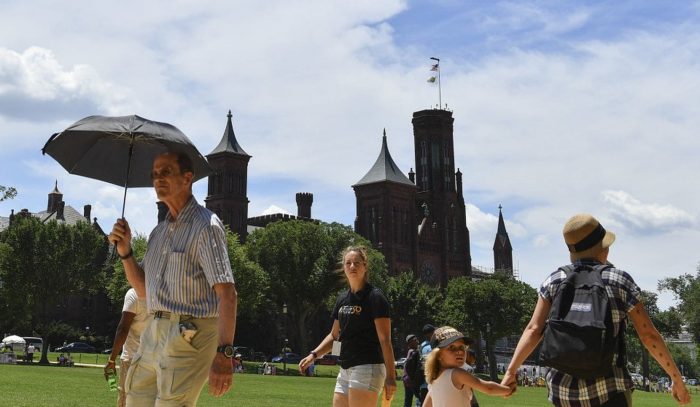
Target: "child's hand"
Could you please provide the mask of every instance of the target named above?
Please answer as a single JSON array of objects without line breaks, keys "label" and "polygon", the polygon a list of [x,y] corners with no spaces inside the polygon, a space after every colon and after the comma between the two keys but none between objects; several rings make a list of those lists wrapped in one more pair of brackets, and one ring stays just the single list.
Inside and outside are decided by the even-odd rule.
[{"label": "child's hand", "polygon": [[510,371],[506,371],[506,372],[502,380],[501,384],[508,387],[510,392],[503,397],[507,397],[506,398],[511,396],[516,392],[517,388],[517,380],[516,375],[511,373]]}]

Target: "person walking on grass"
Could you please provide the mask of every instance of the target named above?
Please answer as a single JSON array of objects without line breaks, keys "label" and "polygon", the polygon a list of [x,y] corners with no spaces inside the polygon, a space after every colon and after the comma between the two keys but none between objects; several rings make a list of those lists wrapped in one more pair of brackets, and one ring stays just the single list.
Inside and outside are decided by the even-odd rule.
[{"label": "person walking on grass", "polygon": [[422,407],[470,407],[474,389],[489,395],[507,396],[512,391],[509,387],[495,382],[481,380],[464,369],[468,345],[471,341],[460,332],[448,325],[435,329],[431,343],[432,352],[427,357],[425,368],[426,379],[429,389]]},{"label": "person walking on grass", "polygon": [[108,237],[122,261],[127,279],[140,298],[145,298],[151,317],[142,335],[139,350],[132,362],[126,378],[127,406],[195,406],[207,378],[210,393],[217,398],[229,391],[233,378],[233,345],[236,321],[237,295],[227,249],[226,233],[221,220],[212,212],[200,205],[191,193],[194,174],[192,160],[184,152],[171,151],[155,156],[151,176],[157,197],[166,204],[169,210],[165,220],[159,223],[150,234],[147,249],[142,263],[137,263],[133,256],[130,227],[126,219],[118,219]]},{"label": "person walking on grass", "polygon": [[350,288],[339,295],[332,316],[334,321],[330,332],[311,353],[299,362],[299,369],[302,374],[313,364],[316,359],[331,350],[334,341],[339,341],[341,345],[339,361],[341,368],[337,377],[333,400],[333,407],[356,407],[375,406],[380,392],[384,389],[384,397],[391,400],[396,390],[394,358],[391,340],[391,325],[389,304],[383,293],[369,283],[368,260],[365,247],[350,247],[346,248],[342,255],[343,269]]},{"label": "person walking on grass", "polygon": [[[585,302],[579,297],[574,297],[574,302],[566,302],[571,307],[566,312],[577,312],[575,318],[579,320],[591,317],[604,299],[610,314],[606,319],[611,325],[617,342],[603,350],[614,353],[608,362],[601,362],[593,367],[610,373],[592,377],[583,377],[582,373],[570,374],[554,367],[548,371],[545,378],[548,389],[548,399],[554,406],[621,407],[630,407],[632,391],[634,385],[625,361],[624,342],[626,320],[631,321],[643,345],[672,379],[672,397],[680,404],[690,404],[690,397],[677,367],[663,339],[651,321],[641,300],[641,291],[630,274],[617,268],[608,262],[609,249],[615,239],[615,235],[603,227],[598,220],[588,214],[578,214],[568,219],[563,230],[563,237],[568,248],[572,265],[563,267],[550,274],[539,288],[539,298],[532,316],[518,343],[511,361],[502,380],[502,384],[507,385],[515,392],[517,387],[517,372],[521,365],[544,337],[546,328],[553,329],[557,326],[552,324],[553,318],[559,316],[550,314],[554,304],[558,307],[565,292],[573,292],[562,288],[561,296],[557,297],[560,289],[584,273],[589,277],[601,280],[604,287],[598,301]],[[581,364],[595,359],[590,358],[581,360],[580,354],[590,349],[585,348],[579,351],[569,352],[560,358],[561,363],[574,358]],[[569,341],[551,344],[562,349]],[[570,285],[578,290],[587,288],[582,285]],[[549,353],[541,350],[540,356]],[[550,343],[546,339],[543,348]]]},{"label": "person walking on grass", "polygon": [[148,317],[145,298],[139,298],[132,287],[125,294],[121,317],[116,330],[113,346],[107,363],[104,368],[105,379],[108,379],[109,374],[116,368],[116,357],[120,355],[117,407],[125,407],[126,403],[126,394],[124,387],[127,373],[132,360],[135,356],[139,347],[141,335],[146,325]]}]

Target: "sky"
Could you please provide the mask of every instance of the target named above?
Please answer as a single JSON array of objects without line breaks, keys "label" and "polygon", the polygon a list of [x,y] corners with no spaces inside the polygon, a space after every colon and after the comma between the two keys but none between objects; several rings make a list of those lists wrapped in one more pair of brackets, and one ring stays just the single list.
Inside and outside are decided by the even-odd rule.
[{"label": "sky", "polygon": [[[363,177],[378,157],[384,128],[392,157],[405,173],[414,167],[411,113],[440,106],[454,112],[455,164],[462,171],[473,264],[493,268],[493,247],[499,208],[502,204],[519,278],[534,287],[569,258],[560,233],[567,218],[578,212],[591,213],[617,235],[609,260],[631,273],[643,290],[655,291],[659,279],[694,272],[700,261],[700,190],[697,186],[700,114],[700,2],[630,1],[398,1],[123,1],[119,2],[3,0],[0,16],[0,184],[17,188],[17,198],[0,203],[0,216],[9,216],[10,210],[44,211],[55,181],[67,204],[82,212],[83,205],[92,204],[92,214],[107,231],[121,212],[122,189],[68,173],[40,150],[50,135],[89,115],[137,115],[175,125],[189,137],[204,155],[212,151],[221,138],[230,109],[238,142],[251,157],[248,172],[249,217],[273,210],[296,214],[295,192],[314,193],[313,218],[353,225],[356,201],[351,186]],[[156,222],[155,193],[148,188],[128,190],[126,217],[137,232],[148,234]],[[441,100],[437,87],[427,82],[432,57],[440,58]],[[206,195],[206,181],[194,184],[195,197],[202,203]],[[662,310],[675,303],[668,292],[659,298]]]}]

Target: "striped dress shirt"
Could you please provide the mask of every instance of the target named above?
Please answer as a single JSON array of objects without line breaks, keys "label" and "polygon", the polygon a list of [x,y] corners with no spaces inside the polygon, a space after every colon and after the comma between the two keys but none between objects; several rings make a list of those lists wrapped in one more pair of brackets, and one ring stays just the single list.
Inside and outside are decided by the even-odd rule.
[{"label": "striped dress shirt", "polygon": [[145,274],[147,306],[149,312],[164,311],[201,318],[218,317],[218,298],[213,286],[219,283],[235,283],[227,251],[227,241],[224,227],[218,216],[198,203],[192,196],[174,221],[169,213],[165,220],[159,223],[150,234],[146,253],[142,265]]}]

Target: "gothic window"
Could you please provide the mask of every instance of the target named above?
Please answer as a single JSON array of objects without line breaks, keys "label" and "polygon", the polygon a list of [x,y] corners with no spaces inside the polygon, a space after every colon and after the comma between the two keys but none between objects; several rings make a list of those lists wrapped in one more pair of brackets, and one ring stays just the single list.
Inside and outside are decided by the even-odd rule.
[{"label": "gothic window", "polygon": [[377,220],[376,216],[375,209],[376,208],[372,207],[370,209],[370,239],[373,243],[377,243],[378,239],[377,238]]}]

